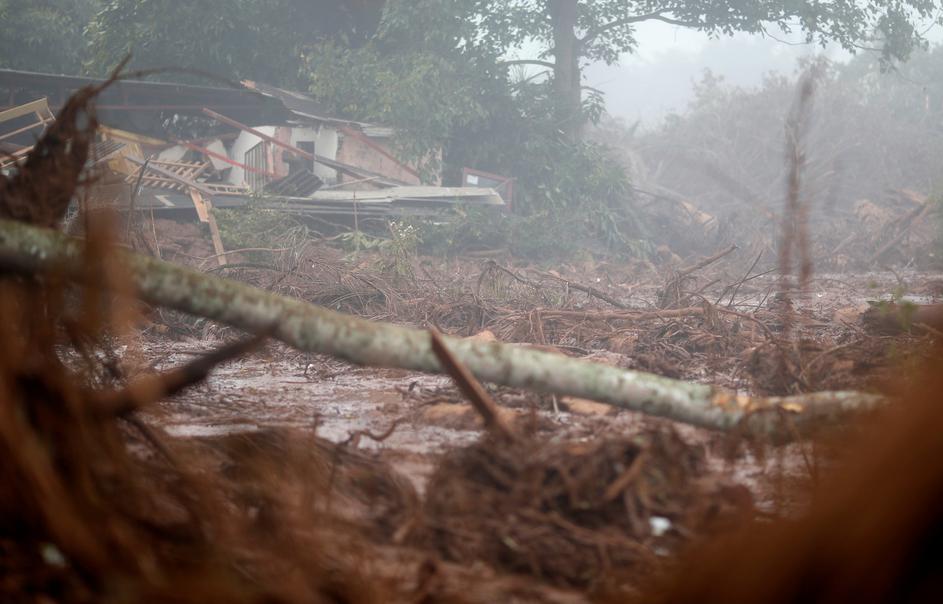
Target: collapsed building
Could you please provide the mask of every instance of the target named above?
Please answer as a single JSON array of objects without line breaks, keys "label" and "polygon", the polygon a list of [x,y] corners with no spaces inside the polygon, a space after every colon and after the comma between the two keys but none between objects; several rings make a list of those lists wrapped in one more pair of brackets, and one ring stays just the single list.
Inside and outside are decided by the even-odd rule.
[{"label": "collapsed building", "polygon": [[[123,210],[148,211],[176,216],[194,216],[207,223],[218,240],[212,208],[260,207],[282,210],[317,219],[343,220],[353,216],[361,223],[409,215],[433,215],[450,211],[455,205],[504,206],[504,199],[494,189],[480,186],[442,187],[441,175],[396,157],[392,128],[330,116],[316,101],[306,95],[249,80],[227,87],[119,79],[103,90],[98,99],[97,114],[102,125],[91,163],[101,170],[91,202]],[[25,158],[35,140],[55,118],[55,112],[75,90],[102,82],[91,78],[0,69],[0,169],[13,170]]]}]

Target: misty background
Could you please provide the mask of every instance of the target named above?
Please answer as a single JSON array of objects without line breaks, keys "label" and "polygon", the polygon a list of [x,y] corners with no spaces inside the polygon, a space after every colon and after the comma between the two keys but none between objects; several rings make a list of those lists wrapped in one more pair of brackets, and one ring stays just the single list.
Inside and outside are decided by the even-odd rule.
[{"label": "misty background", "polygon": [[[804,42],[802,35],[776,32],[772,36],[738,33],[731,37],[711,37],[701,32],[659,22],[649,22],[637,26],[638,48],[636,52],[623,54],[616,65],[594,64],[586,70],[587,84],[606,93],[606,109],[612,116],[632,123],[639,120],[647,127],[654,126],[669,113],[683,113],[694,97],[694,83],[701,80],[708,71],[722,78],[729,85],[749,89],[761,85],[764,77],[772,73],[795,76],[801,58],[822,57],[838,63],[847,63],[856,56],[833,44],[823,47],[817,44]],[[934,46],[943,40],[943,29],[933,24],[926,24],[927,37]],[[891,72],[885,77],[898,79],[898,74]]]}]

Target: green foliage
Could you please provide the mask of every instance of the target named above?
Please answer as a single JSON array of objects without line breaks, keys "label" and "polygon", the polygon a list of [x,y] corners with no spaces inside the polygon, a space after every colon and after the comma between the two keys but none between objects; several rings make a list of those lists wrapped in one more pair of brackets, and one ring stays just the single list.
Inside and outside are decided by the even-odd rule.
[{"label": "green foliage", "polygon": [[[568,140],[555,117],[552,82],[527,80],[512,81],[486,31],[475,27],[473,17],[480,4],[445,0],[421,0],[417,2],[389,1],[376,36],[357,50],[330,41],[311,48],[308,59],[312,94],[338,113],[393,126],[397,129],[397,149],[405,159],[423,159],[434,168],[438,150],[444,150],[445,181],[455,183],[464,165],[515,177],[515,214],[497,217],[489,212],[473,212],[454,224],[422,227],[427,249],[460,249],[469,246],[511,247],[517,253],[529,256],[560,256],[585,245],[604,251],[627,250],[644,235],[632,213],[631,189],[622,169],[601,146]],[[604,107],[600,95],[589,95],[585,111],[596,118]]]},{"label": "green foliage", "polygon": [[[768,29],[805,32],[806,41],[823,44],[835,42],[852,52],[864,47],[879,48],[884,65],[907,58],[913,51],[927,45],[922,31],[930,21],[942,22],[936,0],[896,0],[891,2],[842,0],[830,2],[801,2],[794,0],[581,0],[476,0],[466,4],[475,32],[465,37],[497,56],[538,43],[543,47],[535,58],[545,63],[551,58],[552,77],[560,80],[555,101],[557,115],[568,118],[571,139],[585,118],[571,115],[579,109],[572,97],[580,97],[581,68],[591,62],[600,61],[611,64],[637,48],[636,26],[647,21],[659,21],[704,32],[711,36],[730,35],[739,32],[762,34]],[[567,6],[575,8],[575,15],[562,8]]]},{"label": "green foliage", "polygon": [[378,251],[381,247],[384,241],[381,237],[374,236],[358,229],[353,230],[341,233],[330,239],[341,244],[342,249],[349,252],[349,255],[354,259],[361,251]]},{"label": "green foliage", "polygon": [[94,14],[98,4],[97,0],[0,0],[0,67],[31,71],[72,74],[80,72],[86,52],[85,28]]},{"label": "green foliage", "polygon": [[247,206],[236,209],[213,209],[224,245],[228,250],[241,249],[255,250],[245,254],[253,261],[268,261],[273,258],[276,250],[295,247],[310,238],[311,234],[306,226],[296,220],[288,213],[275,209],[261,208],[251,203]]},{"label": "green foliage", "polygon": [[[528,255],[541,255],[573,246],[592,245],[601,249],[644,253],[645,229],[633,211],[631,190],[621,166],[602,147],[575,141],[560,117],[560,91],[553,81],[558,66],[551,65],[550,79],[510,70],[501,60],[511,51],[537,42],[543,45],[540,60],[558,59],[554,46],[562,33],[576,37],[577,66],[590,61],[613,62],[636,47],[635,26],[644,21],[659,20],[717,35],[728,35],[740,31],[760,33],[768,26],[802,29],[811,41],[836,41],[850,50],[864,43],[882,46],[884,60],[906,56],[924,43],[913,25],[920,19],[933,17],[931,0],[906,0],[890,3],[764,1],[744,0],[707,1],[599,0],[578,2],[576,23],[562,23],[550,0],[388,0],[375,36],[356,50],[337,43],[320,43],[307,55],[313,94],[342,114],[392,125],[399,130],[398,150],[406,159],[424,159],[434,166],[437,150],[443,148],[447,181],[454,182],[463,165],[516,177],[515,217],[507,218],[470,214],[453,233],[423,233],[428,245],[432,242],[504,242]],[[591,120],[598,119],[603,108],[601,95],[592,91],[584,100],[583,116]]]},{"label": "green foliage", "polygon": [[[197,2],[179,2],[175,0],[102,0],[103,6],[89,28],[92,52],[88,65],[90,71],[101,74],[109,70],[130,52],[134,58],[132,66],[141,68],[164,67],[193,69],[230,79],[252,79],[285,86],[299,86],[303,47],[326,38],[339,39],[352,46],[362,43],[375,29],[379,12],[378,2],[339,3],[328,0],[201,0]],[[166,76],[175,80],[188,79],[178,73]]]},{"label": "green foliage", "polygon": [[388,53],[376,42],[354,50],[330,40],[309,49],[306,63],[310,79],[310,93],[338,115],[395,126],[398,132],[394,150],[403,160],[419,162],[427,176],[441,169],[439,151],[448,141],[451,133],[469,123],[470,119],[484,117],[485,112],[479,100],[474,74],[468,72],[468,66],[439,54],[408,50],[400,53]]},{"label": "green foliage", "polygon": [[902,330],[906,331],[910,331],[913,326],[915,316],[918,306],[917,304],[905,298],[907,294],[907,290],[904,285],[900,285],[892,291],[890,299],[877,301],[868,301],[868,305],[873,309],[876,309],[880,316],[890,319],[899,325]]},{"label": "green foliage", "polygon": [[[908,62],[883,72],[878,57],[864,54],[846,65],[815,62],[815,105],[807,136],[806,153],[809,180],[819,179],[825,184],[809,192],[812,207],[821,211],[853,212],[853,203],[887,190],[912,189],[931,193],[943,186],[937,159],[943,155],[943,139],[926,134],[935,131],[943,120],[943,46],[929,51],[916,51]],[[640,136],[634,144],[646,149],[646,159],[653,165],[659,165],[662,181],[672,183],[674,191],[697,198],[707,212],[715,213],[731,207],[731,194],[760,203],[779,203],[783,165],[783,116],[787,115],[796,95],[796,78],[783,75],[770,76],[754,89],[742,89],[708,73],[696,87],[696,98],[684,113],[668,117],[660,128]]]},{"label": "green foliage", "polygon": [[254,28],[246,19],[245,7],[250,3],[228,0],[209,0],[181,3],[170,0],[105,0],[104,5],[89,29],[92,45],[92,52],[89,67],[92,72],[100,75],[106,73],[130,53],[133,57],[132,66],[136,68],[171,67],[202,69],[222,77],[235,77],[239,64],[252,60],[250,48],[257,39],[249,30]]},{"label": "green foliage", "polygon": [[472,43],[477,34],[467,2],[456,0],[387,0],[375,34],[364,44],[354,47],[336,40],[327,40],[307,47],[306,60],[310,94],[339,115],[396,127],[395,151],[403,160],[420,162],[428,175],[439,171],[441,150],[450,145],[455,134],[473,122],[487,119],[495,97],[507,90],[506,69],[500,66],[498,59]]},{"label": "green foliage", "polygon": [[650,251],[645,226],[635,212],[633,194],[624,170],[603,146],[591,143],[571,143],[560,140],[533,140],[522,146],[527,154],[514,160],[508,156],[506,160],[519,170],[515,191],[515,214],[506,214],[487,209],[469,212],[456,221],[445,225],[428,225],[423,228],[422,238],[434,252],[458,252],[471,248],[508,248],[514,255],[535,259],[557,259],[571,256],[581,250],[627,256],[646,256]]},{"label": "green foliage", "polygon": [[381,270],[392,273],[398,278],[410,281],[414,281],[413,261],[416,256],[421,242],[419,229],[408,223],[394,221],[390,223],[389,230],[391,237],[380,246],[381,258]]},{"label": "green foliage", "polygon": [[[836,42],[852,52],[866,45],[879,47],[887,60],[907,58],[911,52],[925,44],[922,32],[915,27],[920,21],[940,20],[938,1],[930,0],[800,2],[793,0],[598,0],[577,1],[578,15],[576,29],[581,32],[581,54],[584,59],[614,63],[622,53],[634,51],[637,46],[635,27],[644,21],[660,21],[717,35],[730,35],[737,32],[762,33],[771,25],[786,31],[801,30],[810,42]],[[553,27],[551,3],[560,0],[478,0],[472,3],[479,16],[484,40],[495,48],[505,49],[519,46],[530,40],[540,41],[549,49],[553,42]]]},{"label": "green foliage", "polygon": [[[834,41],[852,51],[863,45],[880,47],[882,67],[926,45],[917,22],[938,18],[936,0],[799,2],[795,0],[363,0],[341,3],[329,0],[205,0],[183,3],[172,0],[82,0],[78,2],[0,0],[1,60],[12,66],[71,72],[86,55],[82,31],[89,20],[87,68],[102,75],[131,52],[135,67],[177,67],[201,70],[231,79],[254,79],[288,87],[305,86],[335,114],[396,127],[396,153],[406,160],[420,161],[427,177],[443,166],[452,183],[464,165],[516,177],[515,213],[511,218],[472,214],[462,222],[467,233],[438,237],[451,240],[504,241],[518,251],[535,257],[580,247],[637,254],[644,253],[645,229],[634,212],[631,188],[619,163],[601,146],[574,140],[571,117],[561,122],[561,65],[550,64],[549,77],[509,69],[504,60],[517,50],[539,44],[538,58],[546,63],[562,59],[554,45],[561,40],[574,41],[572,63],[577,71],[591,61],[614,62],[637,47],[636,25],[653,19],[719,36],[742,32],[762,33],[768,27],[802,30],[811,42]],[[732,98],[715,88],[702,93],[703,112],[724,111]],[[601,94],[591,91],[583,97],[582,118],[597,121],[604,107]],[[229,235],[246,242],[256,234],[230,222]],[[576,6],[575,22],[566,22],[554,6]],[[931,81],[943,81],[933,70],[923,75]]]},{"label": "green foliage", "polygon": [[406,222],[392,221],[389,225],[390,238],[372,235],[360,230],[354,230],[342,233],[331,238],[333,242],[340,243],[342,248],[349,252],[348,259],[358,260],[362,252],[372,253],[376,269],[383,273],[390,274],[397,279],[413,283],[415,278],[413,264],[421,243],[419,228]]},{"label": "green foliage", "polygon": [[[589,249],[600,252],[640,255],[646,250],[638,242],[648,236],[634,209],[634,195],[624,169],[605,146],[590,142],[569,140],[560,130],[551,110],[553,104],[551,83],[517,82],[515,95],[501,99],[487,119],[474,123],[460,133],[461,142],[450,147],[446,158],[451,166],[469,166],[515,177],[514,215],[495,222],[474,214],[464,224],[468,230],[463,240],[487,227],[480,240],[481,245],[501,237],[516,254],[532,257],[557,257],[570,254],[577,249]],[[484,225],[474,225],[483,219]]]}]

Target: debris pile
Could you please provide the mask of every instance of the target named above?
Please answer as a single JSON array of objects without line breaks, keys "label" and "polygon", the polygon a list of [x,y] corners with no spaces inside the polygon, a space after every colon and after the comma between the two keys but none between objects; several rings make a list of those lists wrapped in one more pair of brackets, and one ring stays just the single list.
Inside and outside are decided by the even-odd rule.
[{"label": "debris pile", "polygon": [[738,516],[752,514],[749,491],[729,484],[707,471],[702,451],[689,446],[675,433],[654,431],[631,438],[603,440],[595,442],[549,444],[526,437],[509,442],[495,437],[447,454],[427,484],[425,503],[425,520],[428,542],[448,559],[467,564],[480,560],[509,572],[529,574],[555,585],[594,589],[617,578],[624,581],[651,573],[658,565],[659,556],[667,556],[694,535],[736,524]]}]

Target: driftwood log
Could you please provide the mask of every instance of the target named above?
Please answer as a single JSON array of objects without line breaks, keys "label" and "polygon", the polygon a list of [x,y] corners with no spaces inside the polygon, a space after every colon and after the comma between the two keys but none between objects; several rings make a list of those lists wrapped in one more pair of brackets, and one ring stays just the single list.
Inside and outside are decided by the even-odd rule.
[{"label": "driftwood log", "polygon": [[[849,416],[881,406],[885,402],[881,396],[852,392],[826,392],[794,397],[772,398],[748,397],[713,386],[680,381],[510,344],[443,337],[454,357],[482,381],[548,393],[585,398],[637,412],[720,431],[736,431],[784,442],[826,426],[848,421]],[[151,304],[203,317],[254,333],[264,332],[299,350],[332,355],[359,365],[442,373],[442,368],[426,331],[371,321],[339,313],[309,303],[151,258],[116,249],[140,298]],[[0,270],[30,274],[55,273],[75,281],[83,277],[84,242],[53,231],[0,219]]]}]

